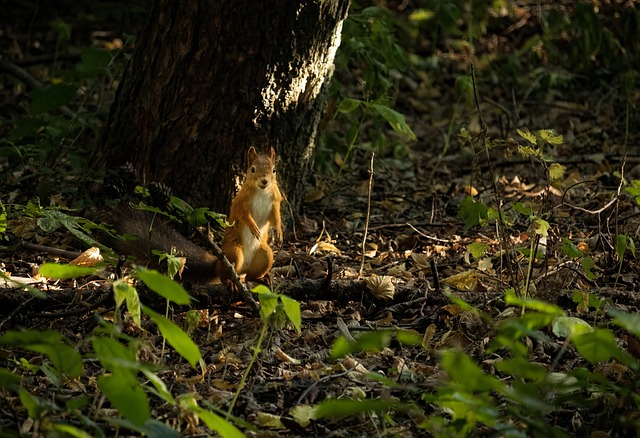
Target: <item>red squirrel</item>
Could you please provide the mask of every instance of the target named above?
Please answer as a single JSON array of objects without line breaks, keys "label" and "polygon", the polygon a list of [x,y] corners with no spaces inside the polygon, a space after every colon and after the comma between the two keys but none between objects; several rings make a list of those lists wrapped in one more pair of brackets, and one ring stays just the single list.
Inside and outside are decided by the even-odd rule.
[{"label": "red squirrel", "polygon": [[[269,272],[273,264],[273,253],[268,243],[268,234],[271,227],[275,227],[277,244],[282,244],[282,234],[280,208],[282,197],[276,178],[276,155],[274,149],[270,148],[269,155],[259,155],[253,146],[248,151],[248,160],[250,164],[244,181],[239,191],[232,201],[228,221],[232,226],[225,228],[221,249],[234,267],[239,276],[245,274],[248,281],[262,278]],[[224,269],[219,262],[217,271],[220,278],[224,279],[228,278]]]},{"label": "red squirrel", "polygon": [[[268,274],[273,264],[273,253],[268,243],[268,235],[271,227],[275,228],[278,245],[282,242],[282,229],[280,211],[282,196],[277,183],[275,166],[276,160],[275,150],[271,147],[268,155],[258,153],[254,147],[250,147],[247,154],[249,165],[244,182],[232,202],[228,219],[230,226],[225,229],[221,248],[224,253],[240,276],[245,275],[245,280],[257,280]],[[137,240],[125,242],[112,240],[108,242],[116,251],[135,256],[141,262],[146,262],[152,267],[157,266],[157,257],[150,256],[152,249],[170,252],[174,247],[179,255],[186,258],[186,265],[182,275],[183,279],[196,283],[215,283],[228,280],[230,276],[216,257],[188,240],[163,222],[165,218],[158,215],[152,222],[149,213],[137,210],[129,210],[119,213],[116,221],[119,233],[137,235]]]}]

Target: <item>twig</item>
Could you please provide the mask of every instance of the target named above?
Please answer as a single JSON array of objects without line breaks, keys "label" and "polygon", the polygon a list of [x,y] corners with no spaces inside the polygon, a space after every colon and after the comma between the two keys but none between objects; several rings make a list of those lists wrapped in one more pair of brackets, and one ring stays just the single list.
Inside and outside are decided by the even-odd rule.
[{"label": "twig", "polygon": [[366,245],[366,241],[368,232],[368,228],[370,219],[371,199],[372,187],[373,185],[374,167],[375,152],[373,152],[371,158],[369,173],[368,198],[367,203],[367,212],[364,232],[362,244],[362,253],[361,264],[359,274],[359,278],[361,278],[363,273],[365,261]]},{"label": "twig", "polygon": [[254,312],[259,313],[260,307],[244,284],[241,281],[233,266],[219,246],[208,236],[205,236],[200,230],[196,230],[199,234],[209,245],[213,253],[218,259],[229,275],[232,282],[237,288],[246,302],[248,303]]}]

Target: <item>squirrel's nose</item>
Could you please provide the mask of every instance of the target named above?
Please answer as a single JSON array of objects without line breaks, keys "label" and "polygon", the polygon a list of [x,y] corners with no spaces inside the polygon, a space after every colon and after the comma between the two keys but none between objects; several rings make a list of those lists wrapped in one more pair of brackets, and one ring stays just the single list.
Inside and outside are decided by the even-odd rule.
[{"label": "squirrel's nose", "polygon": [[266,178],[263,178],[261,181],[262,185],[265,186],[267,185],[268,181]]}]

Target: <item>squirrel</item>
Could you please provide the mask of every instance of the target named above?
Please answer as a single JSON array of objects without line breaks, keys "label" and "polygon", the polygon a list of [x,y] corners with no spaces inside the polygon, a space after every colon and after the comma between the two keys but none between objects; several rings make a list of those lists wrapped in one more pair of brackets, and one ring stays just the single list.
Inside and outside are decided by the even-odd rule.
[{"label": "squirrel", "polygon": [[[276,178],[276,152],[271,146],[269,154],[259,154],[252,145],[247,154],[249,165],[244,182],[232,202],[228,219],[229,225],[224,232],[221,249],[234,267],[239,276],[244,275],[246,281],[260,280],[268,274],[273,264],[273,252],[268,243],[269,228],[275,228],[277,243],[282,244],[282,228],[280,212],[282,197]],[[228,280],[230,276],[215,256],[187,239],[172,228],[162,222],[164,219],[161,215],[154,218],[148,212],[132,209],[116,212],[114,220],[119,233],[136,235],[138,240],[122,241],[106,236],[104,240],[116,251],[133,256],[152,267],[157,267],[158,263],[157,257],[151,256],[151,250],[158,250],[168,252],[175,248],[180,256],[186,257],[186,264],[181,279],[200,284],[217,283]]]}]

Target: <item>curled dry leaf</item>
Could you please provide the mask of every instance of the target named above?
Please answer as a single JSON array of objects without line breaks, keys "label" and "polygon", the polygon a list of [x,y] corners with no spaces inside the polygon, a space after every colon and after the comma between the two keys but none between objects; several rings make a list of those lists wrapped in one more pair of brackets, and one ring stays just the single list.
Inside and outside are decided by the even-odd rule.
[{"label": "curled dry leaf", "polygon": [[93,266],[98,263],[103,261],[103,258],[100,253],[100,249],[97,247],[92,247],[83,252],[80,256],[69,262],[69,265],[85,266],[89,267]]},{"label": "curled dry leaf", "polygon": [[388,276],[376,276],[364,279],[369,289],[375,298],[387,300],[393,299],[395,292],[395,288],[392,282],[392,277]]}]

